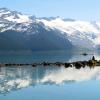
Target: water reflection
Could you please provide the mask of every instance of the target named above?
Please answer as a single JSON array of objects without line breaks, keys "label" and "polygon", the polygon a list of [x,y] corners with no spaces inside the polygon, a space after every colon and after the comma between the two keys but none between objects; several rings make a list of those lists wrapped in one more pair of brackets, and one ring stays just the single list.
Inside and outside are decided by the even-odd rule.
[{"label": "water reflection", "polygon": [[30,86],[42,85],[49,84],[55,84],[57,85],[66,84],[70,82],[76,82],[81,81],[92,80],[96,79],[94,80],[100,79],[100,68],[98,67],[93,68],[95,69],[91,69],[88,67],[79,69],[71,68],[64,68],[63,66],[59,68],[60,67],[51,66],[47,67],[39,66],[35,68],[34,68],[30,66],[31,67],[27,66],[29,67],[22,67],[18,68],[12,67],[13,68],[5,67],[1,67],[0,70],[0,93],[1,93],[5,94],[11,92],[9,91],[13,91],[23,88]]},{"label": "water reflection", "polygon": [[[39,66],[34,68],[31,66],[27,66],[23,67],[0,67],[0,93],[3,94],[10,93],[8,92],[14,91],[31,86],[35,87],[35,86],[39,85],[43,85],[47,84],[52,85],[52,84],[59,85],[66,84],[70,82],[75,82],[91,80],[99,80],[100,78],[100,67],[96,67],[91,69],[88,67],[83,68],[79,69],[74,68],[66,68],[62,66],[63,67],[51,66],[46,67],[42,66]],[[3,63],[9,63],[7,62],[16,63],[28,63],[39,62],[48,61],[50,62],[61,61],[59,62],[64,61],[70,62],[72,61],[87,60],[91,59],[93,55],[92,54],[85,56],[78,54],[73,53],[59,52],[46,52],[44,53],[38,53],[27,55],[1,55],[0,58],[0,62]],[[98,53],[96,54],[95,55],[96,59],[100,59],[99,53]]]},{"label": "water reflection", "polygon": [[82,51],[81,53],[77,52],[73,52],[61,51],[53,51],[51,52],[35,52],[28,54],[0,54],[0,62],[3,63],[26,63],[41,62],[45,61],[52,62],[57,62],[55,61],[59,62],[63,62],[67,61],[68,62],[82,60],[89,60],[93,55],[93,53],[89,52],[89,55],[85,56],[81,55]]}]

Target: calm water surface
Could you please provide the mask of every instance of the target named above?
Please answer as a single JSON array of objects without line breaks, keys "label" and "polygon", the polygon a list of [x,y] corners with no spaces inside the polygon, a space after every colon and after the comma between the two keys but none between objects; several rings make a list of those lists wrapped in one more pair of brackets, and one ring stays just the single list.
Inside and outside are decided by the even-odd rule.
[{"label": "calm water surface", "polygon": [[[33,68],[32,66],[25,66],[23,67],[0,67],[0,100],[52,100],[50,99],[55,100],[100,100],[100,68],[98,67],[91,69],[88,67],[79,69],[71,68],[64,68],[64,66],[60,67],[54,66],[48,66],[46,67],[42,66],[38,66]],[[0,55],[0,62],[3,63],[13,62],[14,63],[27,63],[40,62],[47,61],[52,62],[59,61],[68,62],[82,60],[86,60],[91,59],[92,55],[93,56],[91,52],[90,55],[86,56],[83,56],[78,53],[68,53],[64,51],[55,52],[57,51],[53,52],[37,52],[30,54],[12,54]],[[99,54],[95,54],[96,58],[98,59],[100,58]]]}]

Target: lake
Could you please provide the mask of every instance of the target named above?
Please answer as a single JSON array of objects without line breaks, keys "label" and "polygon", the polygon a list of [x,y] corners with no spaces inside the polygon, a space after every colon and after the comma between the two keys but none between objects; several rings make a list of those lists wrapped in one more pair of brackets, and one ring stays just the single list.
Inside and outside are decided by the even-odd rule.
[{"label": "lake", "polygon": [[[0,67],[0,100],[52,100],[50,99],[55,100],[100,100],[100,67],[91,68],[87,67],[79,69],[73,68],[72,67],[66,68],[63,66],[59,67],[55,66],[36,66],[38,67],[27,66],[19,67],[13,66],[11,67]],[[100,59],[100,53],[89,53],[89,55],[85,56],[79,54],[81,53],[71,53],[64,51],[54,51],[50,52],[36,52],[28,54],[27,53],[23,54],[0,54],[0,62],[3,63],[26,63],[41,62],[45,61],[52,62],[60,61],[65,62],[78,61],[83,60],[87,60],[91,59],[94,54],[96,58],[96,59]]]}]

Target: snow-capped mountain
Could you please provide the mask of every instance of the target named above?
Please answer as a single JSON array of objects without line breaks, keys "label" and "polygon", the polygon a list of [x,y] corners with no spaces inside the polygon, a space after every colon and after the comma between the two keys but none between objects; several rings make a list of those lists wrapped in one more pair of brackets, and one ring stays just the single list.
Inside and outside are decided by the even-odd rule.
[{"label": "snow-capped mountain", "polygon": [[61,33],[61,34],[68,38],[71,43],[75,45],[79,45],[79,47],[81,42],[81,45],[88,45],[89,43],[89,47],[91,44],[91,47],[94,47],[95,45],[100,44],[99,37],[100,39],[100,23],[93,22],[79,21],[72,20],[72,21],[70,20],[66,20],[62,19],[59,17],[55,19],[50,21],[43,19],[37,21],[41,21],[40,22],[42,21],[45,25],[46,26],[47,26],[52,29],[57,29],[62,32]]},{"label": "snow-capped mountain", "polygon": [[0,11],[0,17],[3,19],[13,22],[21,23],[24,22],[29,22],[30,21],[29,17],[18,12],[14,11],[9,11],[9,10],[5,8],[1,8]]},{"label": "snow-capped mountain", "polygon": [[100,23],[98,22],[90,22],[77,20],[69,19],[65,19],[58,17],[51,17],[47,18],[47,17],[38,18],[34,16],[25,15],[19,12],[15,11],[11,11],[6,8],[0,8],[0,44],[1,50],[17,50],[15,49],[21,50],[25,49],[26,50],[49,50],[68,49],[79,48],[83,48],[94,49],[94,48],[99,46],[100,44]]}]

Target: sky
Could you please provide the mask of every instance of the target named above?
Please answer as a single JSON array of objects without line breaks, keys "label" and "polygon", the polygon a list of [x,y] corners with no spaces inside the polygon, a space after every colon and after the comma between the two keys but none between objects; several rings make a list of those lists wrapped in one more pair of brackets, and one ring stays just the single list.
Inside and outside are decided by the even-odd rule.
[{"label": "sky", "polygon": [[63,18],[68,18],[80,20],[96,21],[100,21],[100,0],[0,0],[0,8],[5,7],[11,10],[15,10],[21,12],[25,14],[34,15],[38,17],[54,17],[59,16]]}]

